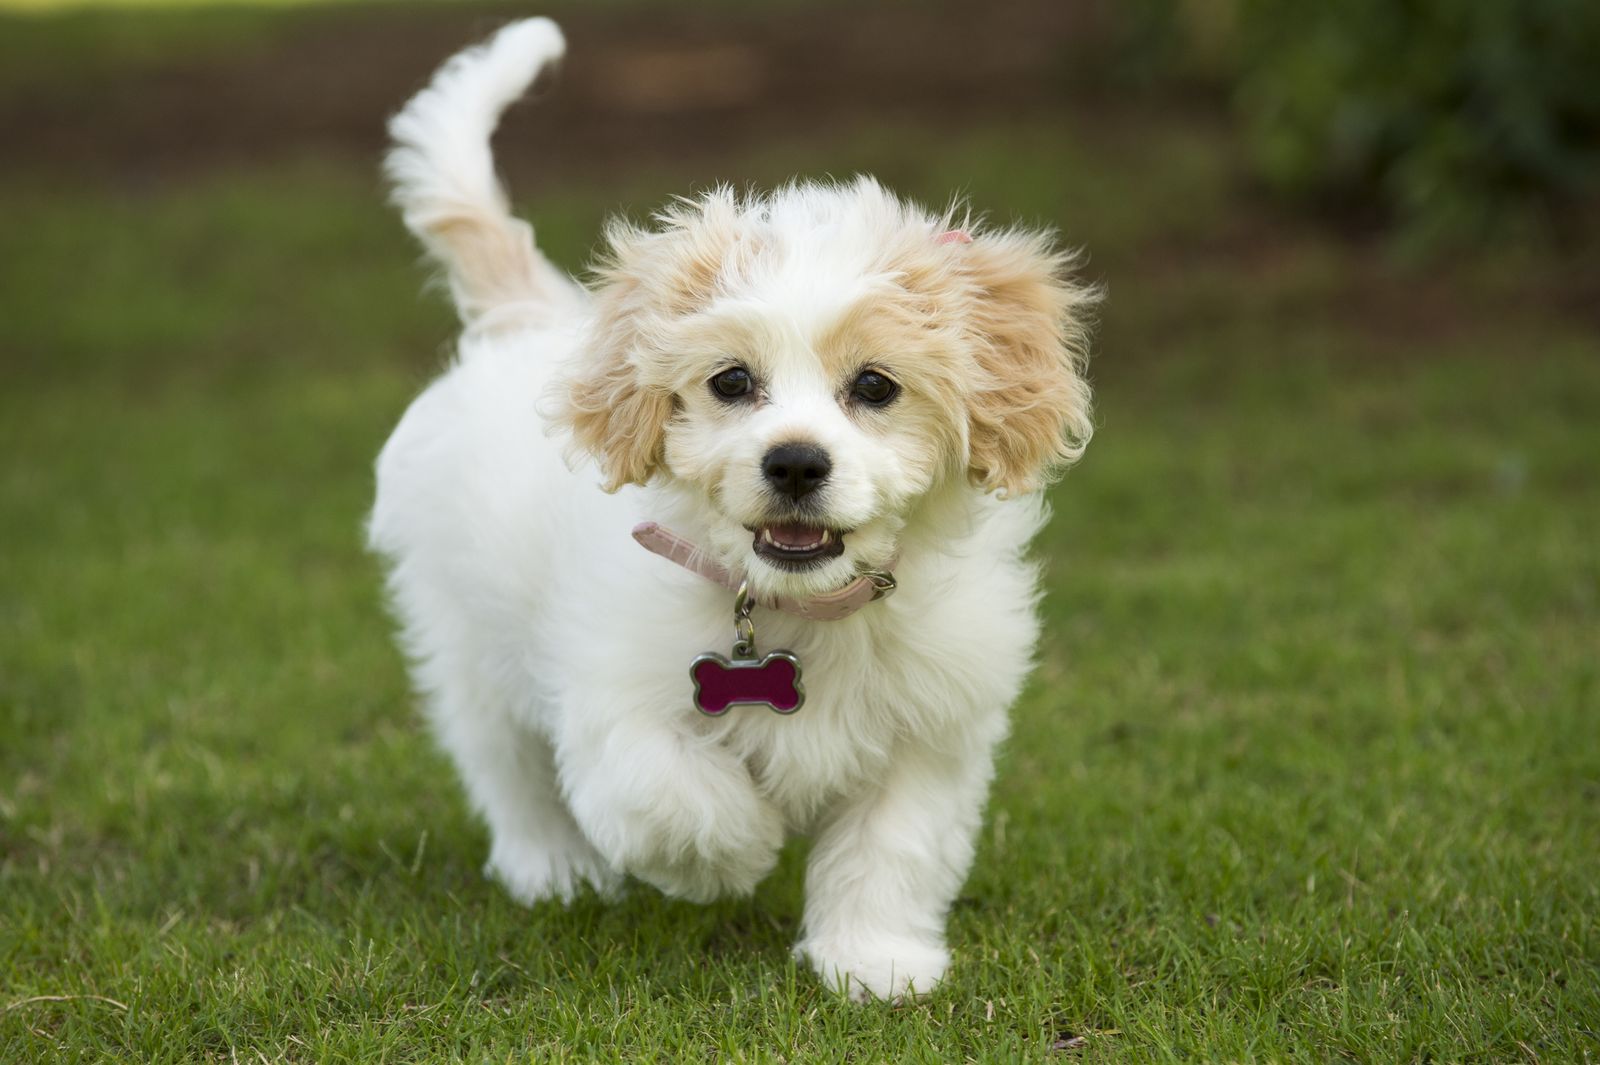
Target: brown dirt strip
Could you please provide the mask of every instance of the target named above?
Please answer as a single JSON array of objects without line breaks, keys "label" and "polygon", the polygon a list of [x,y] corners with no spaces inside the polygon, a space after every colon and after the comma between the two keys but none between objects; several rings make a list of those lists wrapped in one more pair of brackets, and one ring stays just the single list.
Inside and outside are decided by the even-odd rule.
[{"label": "brown dirt strip", "polygon": [[[509,114],[496,154],[520,194],[575,177],[615,183],[619,174],[665,167],[699,169],[768,146],[836,136],[841,130],[892,125],[970,129],[1018,117],[1070,113],[1107,142],[1139,135],[1156,113],[1194,105],[1172,93],[1131,103],[1118,100],[1112,70],[1117,58],[1108,0],[988,0],[984,2],[881,0],[851,5],[828,1],[687,9],[623,5],[557,10],[570,48],[555,91]],[[0,173],[46,175],[132,188],[310,158],[340,162],[375,176],[385,120],[450,53],[531,9],[479,3],[400,6],[372,5],[294,9],[271,14],[270,29],[219,46],[106,69],[56,70],[0,80]],[[1141,252],[1136,270],[1149,280],[1192,269],[1268,270],[1296,243],[1327,240],[1330,232],[1255,202],[1242,203],[1196,244],[1165,242]],[[1385,334],[1433,337],[1458,333],[1476,320],[1450,279],[1400,285],[1376,276],[1345,295],[1344,312]],[[1518,313],[1598,323],[1600,282],[1592,256],[1532,279],[1516,300]],[[1344,254],[1378,257],[1382,250],[1345,232]],[[1210,121],[1221,113],[1216,100],[1200,101]]]},{"label": "brown dirt strip", "polygon": [[[1098,23],[1093,6],[1037,0],[999,0],[985,4],[781,5],[760,10],[574,9],[559,16],[570,43],[559,87],[537,107],[513,111],[500,149],[510,169],[529,159],[571,173],[717,153],[781,138],[801,138],[846,125],[888,120],[963,124],[1061,108],[1070,94],[1074,57],[1095,50]],[[311,156],[353,159],[371,166],[382,146],[382,123],[445,57],[516,13],[508,9],[441,5],[432,7],[362,7],[285,11],[275,32],[243,44],[123,71],[77,71],[67,92],[58,73],[41,85],[16,84],[0,96],[0,157],[21,168],[110,179],[169,176]]]}]

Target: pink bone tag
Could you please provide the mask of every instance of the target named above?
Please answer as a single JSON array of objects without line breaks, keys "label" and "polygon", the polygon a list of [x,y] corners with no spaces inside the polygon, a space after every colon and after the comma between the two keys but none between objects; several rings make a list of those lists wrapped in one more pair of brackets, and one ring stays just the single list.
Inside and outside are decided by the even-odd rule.
[{"label": "pink bone tag", "polygon": [[788,714],[798,710],[804,701],[798,660],[788,651],[773,651],[758,659],[736,659],[731,661],[718,654],[709,652],[696,657],[689,671],[695,684],[694,701],[697,709],[708,715],[718,716],[734,705],[764,705],[781,714]]}]

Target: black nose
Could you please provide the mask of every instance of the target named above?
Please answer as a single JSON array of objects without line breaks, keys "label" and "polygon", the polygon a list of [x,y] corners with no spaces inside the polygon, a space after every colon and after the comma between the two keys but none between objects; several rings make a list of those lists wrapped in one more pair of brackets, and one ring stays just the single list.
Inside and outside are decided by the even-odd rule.
[{"label": "black nose", "polygon": [[831,471],[831,464],[827,452],[815,445],[790,443],[778,445],[768,452],[763,459],[763,474],[768,483],[778,494],[799,500],[822,486]]}]

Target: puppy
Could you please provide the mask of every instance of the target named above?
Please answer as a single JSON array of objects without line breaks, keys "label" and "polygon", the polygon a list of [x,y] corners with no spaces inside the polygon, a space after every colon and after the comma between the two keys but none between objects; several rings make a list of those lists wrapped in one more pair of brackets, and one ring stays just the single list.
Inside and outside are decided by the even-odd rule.
[{"label": "puppy", "polygon": [[990,229],[904,203],[867,177],[843,184],[796,183],[760,197],[720,188],[667,206],[647,226],[614,221],[592,286],[576,284],[539,255],[529,225],[510,216],[487,145],[499,114],[564,47],[553,22],[529,18],[456,57],[392,121],[387,171],[406,224],[443,266],[464,326],[455,363],[412,404],[379,456],[369,541],[388,563],[388,589],[431,721],[493,837],[487,869],[518,901],[568,900],[585,885],[610,894],[628,875],[689,901],[750,894],[772,869],[790,833],[811,835],[800,956],[853,999],[926,994],[947,971],[946,914],[970,867],[994,758],[1036,644],[1037,573],[1023,553],[1047,514],[1038,490],[1051,473],[1079,456],[1091,433],[1084,318],[1094,294],[1066,276],[1072,260],[1038,232]]}]

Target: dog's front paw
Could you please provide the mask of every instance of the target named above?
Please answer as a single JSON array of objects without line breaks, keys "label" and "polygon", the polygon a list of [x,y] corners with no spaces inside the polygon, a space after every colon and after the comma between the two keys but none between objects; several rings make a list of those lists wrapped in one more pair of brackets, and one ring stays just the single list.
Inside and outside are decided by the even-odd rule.
[{"label": "dog's front paw", "polygon": [[647,788],[614,776],[590,778],[572,792],[572,809],[587,836],[613,866],[656,887],[669,896],[702,903],[724,895],[748,895],[778,861],[787,828],[779,811],[756,792],[748,777],[734,768],[701,762],[654,774]]},{"label": "dog's front paw", "polygon": [[785,835],[785,825],[779,812],[767,802],[757,801],[737,807],[725,809],[700,824],[698,831],[685,835],[685,825],[652,818],[653,824],[643,829],[639,847],[623,863],[624,869],[670,896],[704,904],[723,895],[748,896],[776,865]]},{"label": "dog's front paw", "polygon": [[807,939],[796,948],[796,953],[806,959],[824,982],[856,1002],[868,1002],[876,999],[900,1002],[925,997],[939,985],[949,964],[949,951],[940,943],[928,943],[908,938],[849,941]]},{"label": "dog's front paw", "polygon": [[602,895],[614,894],[618,885],[618,877],[590,847],[577,841],[555,846],[539,841],[499,837],[494,840],[485,873],[495,880],[520,904],[529,905],[552,899],[568,904],[586,883]]}]

